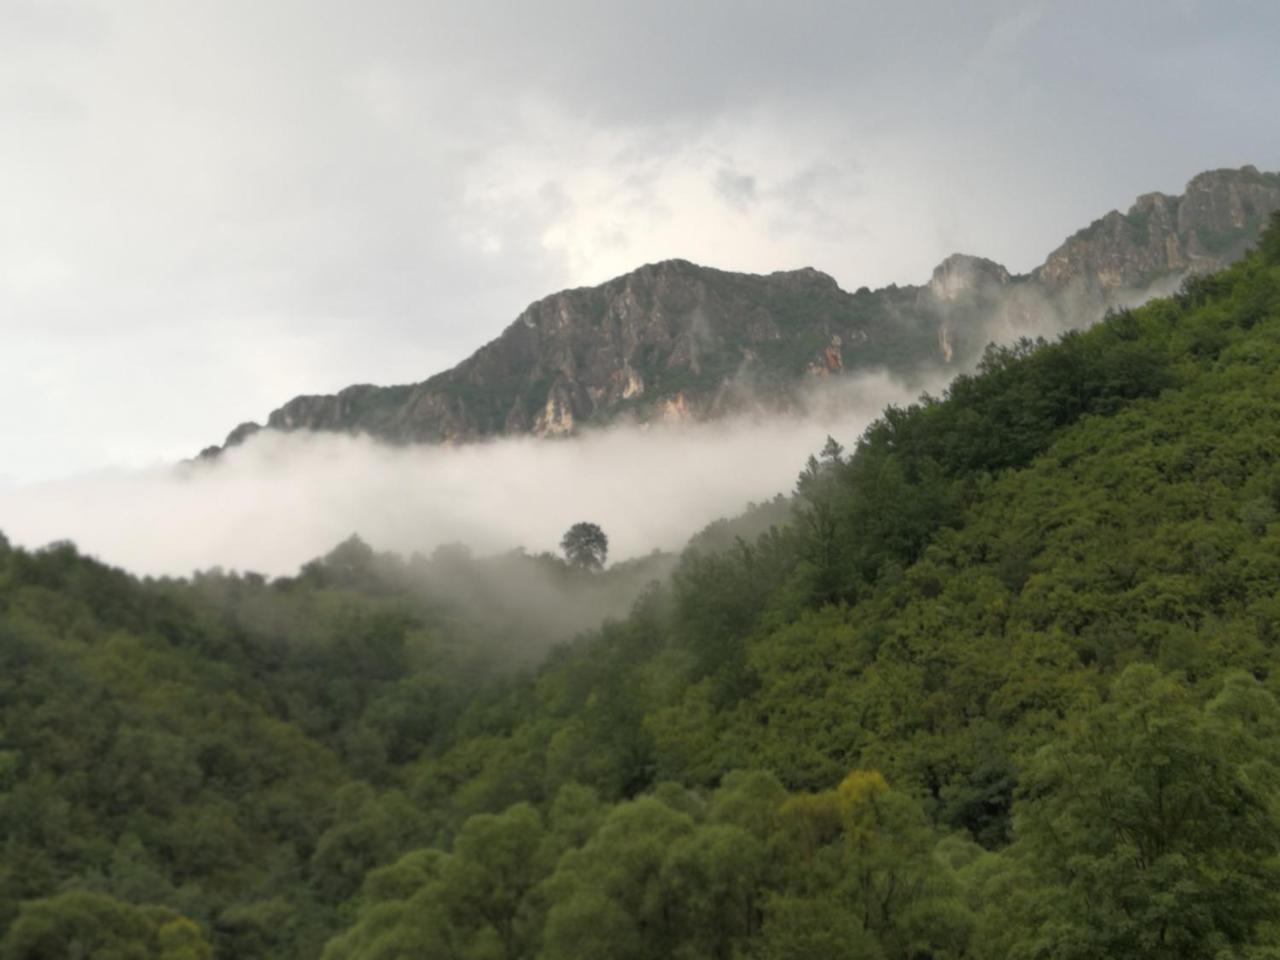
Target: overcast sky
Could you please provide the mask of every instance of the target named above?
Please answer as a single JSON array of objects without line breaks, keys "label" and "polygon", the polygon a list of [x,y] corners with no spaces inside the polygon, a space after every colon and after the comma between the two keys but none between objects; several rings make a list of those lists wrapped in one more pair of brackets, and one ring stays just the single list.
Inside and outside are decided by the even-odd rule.
[{"label": "overcast sky", "polygon": [[1026,271],[1075,228],[1151,189],[1178,192],[1193,173],[1215,166],[1280,167],[1280,3],[1259,2],[753,2],[746,0],[427,2],[404,0],[0,0],[0,474],[21,481],[185,457],[298,393],[424,379],[493,337],[531,301],[564,286],[597,283],[642,263],[677,256],[724,268],[764,272],[812,264],[850,287],[924,281],[935,262],[956,249],[988,256]]}]

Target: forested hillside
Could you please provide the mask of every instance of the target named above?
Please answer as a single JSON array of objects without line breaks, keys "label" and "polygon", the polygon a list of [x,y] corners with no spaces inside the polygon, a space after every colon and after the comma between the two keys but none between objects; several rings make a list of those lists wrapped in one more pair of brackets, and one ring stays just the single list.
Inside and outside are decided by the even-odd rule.
[{"label": "forested hillside", "polygon": [[[367,960],[426,957],[574,960],[874,958],[1262,958],[1280,953],[1280,217],[1256,251],[1224,272],[1187,281],[1180,292],[1051,343],[990,350],[976,375],[957,378],[945,396],[887,412],[848,452],[833,440],[802,469],[789,512],[777,501],[696,537],[671,576],[646,590],[629,615],[559,646],[537,667],[522,666],[519,605],[506,598],[511,615],[479,618],[423,591],[423,563],[482,563],[458,557],[403,562],[349,542],[290,581],[211,573],[188,581],[137,581],[59,546],[35,553],[0,546],[0,960],[77,956],[112,958],[286,957]],[[638,570],[594,574],[527,557],[588,595]]]}]

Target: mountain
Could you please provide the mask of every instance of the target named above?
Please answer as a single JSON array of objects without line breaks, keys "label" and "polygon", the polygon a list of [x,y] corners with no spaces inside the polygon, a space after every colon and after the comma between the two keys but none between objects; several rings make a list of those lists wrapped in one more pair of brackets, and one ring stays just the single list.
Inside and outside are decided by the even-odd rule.
[{"label": "mountain", "polygon": [[[940,960],[1274,957],[1280,949],[1280,360],[1280,214],[1253,254],[1168,296],[1045,344],[996,349],[939,395],[887,413],[846,452],[833,442],[802,470],[795,497],[713,525],[662,575],[649,561],[592,572],[543,555],[476,559],[457,547],[410,559],[378,554],[354,537],[288,580],[213,571],[186,579],[140,580],[81,556],[66,542],[33,552],[0,544],[0,959],[374,960],[419,957],[567,960],[936,958]],[[640,588],[630,612],[557,646],[534,666],[512,652],[574,633],[593,604],[600,614]]]},{"label": "mountain", "polygon": [[[676,259],[648,265],[596,287],[565,290],[531,304],[503,333],[460,364],[417,384],[394,386],[354,385],[332,395],[298,396],[268,415],[267,429],[358,432],[396,443],[463,442],[501,434],[557,435],[627,417],[643,421],[705,419],[744,409],[790,409],[802,404],[806,388],[816,380],[879,367],[911,380],[941,369],[970,367],[988,343],[1087,326],[1111,308],[1173,290],[1186,275],[1210,272],[1236,260],[1257,237],[1271,212],[1280,208],[1280,175],[1246,168],[1204,172],[1190,181],[1183,195],[1145,194],[1124,214],[1113,211],[1071,237],[1027,276],[1014,276],[991,260],[956,253],[942,262],[925,285],[846,292],[831,277],[811,268],[760,275],[727,272]],[[246,422],[229,434],[225,446],[235,445],[262,428]]]}]

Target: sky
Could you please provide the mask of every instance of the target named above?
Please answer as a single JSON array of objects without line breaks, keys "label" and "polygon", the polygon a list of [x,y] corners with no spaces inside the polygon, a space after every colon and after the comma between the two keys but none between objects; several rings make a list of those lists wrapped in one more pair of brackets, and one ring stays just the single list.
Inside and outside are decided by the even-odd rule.
[{"label": "sky", "polygon": [[451,365],[494,336],[530,302],[563,287],[597,283],[644,263],[678,256],[720,268],[760,272],[814,265],[849,288],[923,282],[944,255],[963,250],[1027,271],[1076,228],[1150,190],[1177,192],[1200,169],[1248,164],[1279,170],[1280,5],[1271,0],[968,3],[693,0],[432,3],[419,0],[0,0],[0,478],[19,485],[105,470],[149,468],[188,456],[299,393],[329,392],[355,382],[413,382]]}]

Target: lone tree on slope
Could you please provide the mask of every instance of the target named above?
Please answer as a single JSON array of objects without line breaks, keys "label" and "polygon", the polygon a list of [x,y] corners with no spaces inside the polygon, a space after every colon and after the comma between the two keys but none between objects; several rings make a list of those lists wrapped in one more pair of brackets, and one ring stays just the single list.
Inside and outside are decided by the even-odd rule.
[{"label": "lone tree on slope", "polygon": [[597,524],[588,522],[577,522],[563,536],[560,545],[569,563],[576,567],[587,570],[599,570],[603,568],[607,556],[608,546],[608,537]]}]

